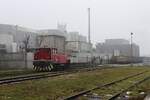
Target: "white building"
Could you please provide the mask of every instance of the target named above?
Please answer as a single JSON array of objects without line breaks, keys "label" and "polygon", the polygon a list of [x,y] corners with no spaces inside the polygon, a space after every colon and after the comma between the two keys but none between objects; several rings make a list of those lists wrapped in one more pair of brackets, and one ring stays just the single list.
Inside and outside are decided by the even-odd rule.
[{"label": "white building", "polygon": [[40,47],[46,47],[53,48],[57,48],[58,52],[60,53],[64,53],[65,51],[65,42],[66,40],[65,33],[56,29],[51,29],[47,30],[43,30],[39,31],[39,33],[37,37],[37,44],[38,42],[37,46]]},{"label": "white building", "polygon": [[68,33],[66,39],[67,37],[66,42],[67,42],[66,45],[66,50],[70,51],[71,52],[89,52],[90,48],[89,50],[90,47],[88,42],[87,41],[86,36],[83,36],[78,33],[80,32],[70,32]]},{"label": "white building", "polygon": [[15,53],[19,51],[19,47],[18,47],[17,43],[13,42],[12,45],[12,52]]},{"label": "white building", "polygon": [[[90,48],[89,50],[90,47],[85,36],[80,35],[79,32],[71,32],[67,33],[66,29],[66,25],[62,25],[58,24],[57,29],[38,30],[34,30],[29,28],[26,28],[15,25],[0,24],[0,34],[7,34],[12,35],[13,39],[13,42],[11,42],[12,48],[13,50],[11,51],[15,52],[18,51],[22,51],[24,48],[25,47],[23,42],[27,39],[28,36],[29,38],[29,42],[28,47],[31,48],[39,47],[38,42],[37,44],[38,35],[50,35],[65,36],[66,38],[65,44],[63,44],[63,46],[66,45],[65,50],[76,52],[89,52]],[[16,43],[13,43],[14,41]],[[2,38],[1,40],[3,41]],[[11,41],[11,39],[9,40]],[[17,44],[17,48],[16,46]],[[9,50],[10,52],[10,49]],[[16,49],[18,50],[15,50]]]}]

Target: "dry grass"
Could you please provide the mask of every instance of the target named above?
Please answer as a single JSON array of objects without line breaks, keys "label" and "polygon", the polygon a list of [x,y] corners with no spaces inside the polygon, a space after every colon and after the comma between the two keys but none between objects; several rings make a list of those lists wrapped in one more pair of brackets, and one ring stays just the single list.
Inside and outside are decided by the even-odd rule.
[{"label": "dry grass", "polygon": [[60,99],[71,94],[93,87],[97,85],[106,83],[114,80],[119,79],[128,75],[138,73],[147,70],[149,70],[149,68],[145,67],[124,67],[122,68],[106,69],[93,71],[91,72],[80,72],[75,74],[65,75],[64,75],[57,77],[45,79],[36,80],[32,81],[28,81],[17,84],[6,85],[0,86],[0,100],[55,100]]}]

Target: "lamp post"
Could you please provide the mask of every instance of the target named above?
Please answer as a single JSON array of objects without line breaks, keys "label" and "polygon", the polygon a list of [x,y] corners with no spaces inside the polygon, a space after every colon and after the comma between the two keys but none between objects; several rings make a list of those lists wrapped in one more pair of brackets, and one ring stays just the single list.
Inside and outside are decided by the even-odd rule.
[{"label": "lamp post", "polygon": [[133,66],[133,33],[131,31],[131,66]]}]

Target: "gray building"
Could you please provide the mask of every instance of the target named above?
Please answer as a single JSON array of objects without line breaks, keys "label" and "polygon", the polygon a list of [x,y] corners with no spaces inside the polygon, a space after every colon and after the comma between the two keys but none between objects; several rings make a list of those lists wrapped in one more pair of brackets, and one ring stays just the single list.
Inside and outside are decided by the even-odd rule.
[{"label": "gray building", "polygon": [[[96,46],[96,50],[98,53],[105,54],[105,55],[110,54],[116,56],[125,56],[130,57],[131,55],[131,45],[129,41],[124,39],[106,39],[104,43],[98,43]],[[139,46],[133,43],[132,46],[133,47],[132,50],[132,56],[135,57],[139,57],[140,55]]]},{"label": "gray building", "polygon": [[127,40],[123,39],[106,39],[105,42],[105,44],[112,45],[116,45],[125,44],[129,44],[131,43]]}]

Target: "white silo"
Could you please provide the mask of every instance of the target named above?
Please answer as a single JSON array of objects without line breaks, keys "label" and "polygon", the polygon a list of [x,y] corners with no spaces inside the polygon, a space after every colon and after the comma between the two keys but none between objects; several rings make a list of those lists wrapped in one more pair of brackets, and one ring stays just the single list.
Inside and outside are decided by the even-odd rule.
[{"label": "white silo", "polygon": [[12,45],[12,52],[15,53],[19,50],[18,49],[17,43],[13,42]]},{"label": "white silo", "polygon": [[12,52],[12,47],[13,39],[13,35],[7,34],[0,34],[0,44],[2,44],[6,45],[7,52]]}]

